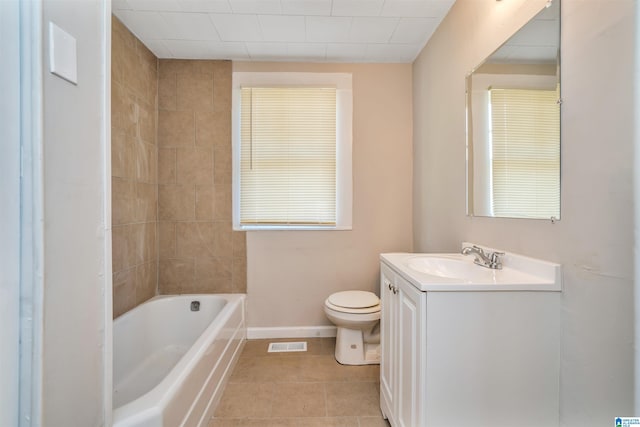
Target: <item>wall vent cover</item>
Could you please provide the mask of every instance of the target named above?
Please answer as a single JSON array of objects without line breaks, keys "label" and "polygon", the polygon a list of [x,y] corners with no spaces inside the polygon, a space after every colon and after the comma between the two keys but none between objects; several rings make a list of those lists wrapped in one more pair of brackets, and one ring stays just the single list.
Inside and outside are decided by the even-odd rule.
[{"label": "wall vent cover", "polygon": [[307,352],[307,342],[275,342],[269,344],[268,351],[269,353],[276,352]]}]

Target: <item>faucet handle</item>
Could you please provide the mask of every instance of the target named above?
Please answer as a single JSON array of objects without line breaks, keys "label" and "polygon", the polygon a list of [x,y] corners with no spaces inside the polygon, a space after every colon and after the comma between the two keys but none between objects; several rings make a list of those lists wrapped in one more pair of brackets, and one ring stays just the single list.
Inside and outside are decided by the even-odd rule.
[{"label": "faucet handle", "polygon": [[502,256],[506,254],[503,252],[493,252],[489,255],[490,259],[491,267],[497,269],[501,269],[502,267],[502,263],[500,259],[501,255]]}]

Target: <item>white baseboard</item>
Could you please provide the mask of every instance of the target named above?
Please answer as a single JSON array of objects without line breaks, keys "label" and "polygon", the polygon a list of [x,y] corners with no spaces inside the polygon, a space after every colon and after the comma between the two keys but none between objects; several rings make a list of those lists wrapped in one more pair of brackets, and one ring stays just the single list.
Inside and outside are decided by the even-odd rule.
[{"label": "white baseboard", "polygon": [[247,338],[252,339],[290,338],[304,338],[327,337],[335,337],[337,330],[335,326],[310,326],[306,327],[247,327]]}]

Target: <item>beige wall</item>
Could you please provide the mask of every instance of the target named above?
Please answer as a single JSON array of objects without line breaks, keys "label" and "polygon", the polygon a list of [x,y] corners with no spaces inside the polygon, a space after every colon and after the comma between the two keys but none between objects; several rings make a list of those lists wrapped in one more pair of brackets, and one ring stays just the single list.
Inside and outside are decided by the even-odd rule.
[{"label": "beige wall", "polygon": [[157,93],[157,58],[116,18],[112,16],[112,102],[111,106],[112,134],[111,154],[112,162],[113,284],[113,309],[115,318],[155,295],[157,288],[157,257],[158,249],[157,226],[157,143],[156,139]]},{"label": "beige wall", "polygon": [[632,196],[633,122],[633,0],[562,0],[562,216],[560,222],[469,217],[465,216],[465,75],[530,17],[545,4],[545,0],[517,0],[498,2],[491,0],[458,0],[414,65],[414,214],[415,250],[420,251],[458,251],[462,240],[466,240],[558,262],[563,264],[561,400],[561,424],[568,426],[600,426],[610,424],[616,415],[633,413],[633,295],[632,290],[633,200]]},{"label": "beige wall", "polygon": [[332,292],[353,289],[367,290],[379,293],[379,252],[412,251],[411,203],[411,137],[412,133],[411,98],[411,64],[310,64],[234,62],[234,71],[270,71],[345,72],[352,73],[353,85],[353,231],[256,231],[247,233],[248,283],[248,327],[288,327],[330,325],[323,312],[323,301]]},{"label": "beige wall", "polygon": [[160,294],[189,293],[244,293],[246,289],[246,248],[244,232],[232,232],[231,214],[231,61],[159,60],[159,102],[158,123],[159,161],[158,176],[159,186],[158,207],[160,244],[158,285]]}]

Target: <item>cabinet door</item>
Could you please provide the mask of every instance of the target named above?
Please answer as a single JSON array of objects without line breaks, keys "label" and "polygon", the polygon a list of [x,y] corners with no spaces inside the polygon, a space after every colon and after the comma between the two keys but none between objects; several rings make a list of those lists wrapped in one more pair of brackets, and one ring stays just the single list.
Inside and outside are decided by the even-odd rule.
[{"label": "cabinet door", "polygon": [[404,427],[414,427],[423,425],[423,400],[425,396],[423,391],[427,380],[424,376],[426,332],[426,300],[425,293],[421,292],[404,280],[397,278],[396,283],[399,292],[394,296],[397,301],[397,328],[395,332],[396,338],[395,344],[396,348],[397,381],[395,398],[397,407],[396,417],[397,425]]},{"label": "cabinet door", "polygon": [[395,425],[393,417],[395,401],[394,392],[394,383],[395,375],[394,371],[396,363],[394,359],[395,351],[397,347],[395,340],[397,335],[394,330],[397,299],[394,294],[395,288],[393,272],[383,264],[381,264],[381,322],[380,326],[381,332],[381,354],[380,377],[380,398],[381,409],[383,413],[389,420],[392,425]]}]

